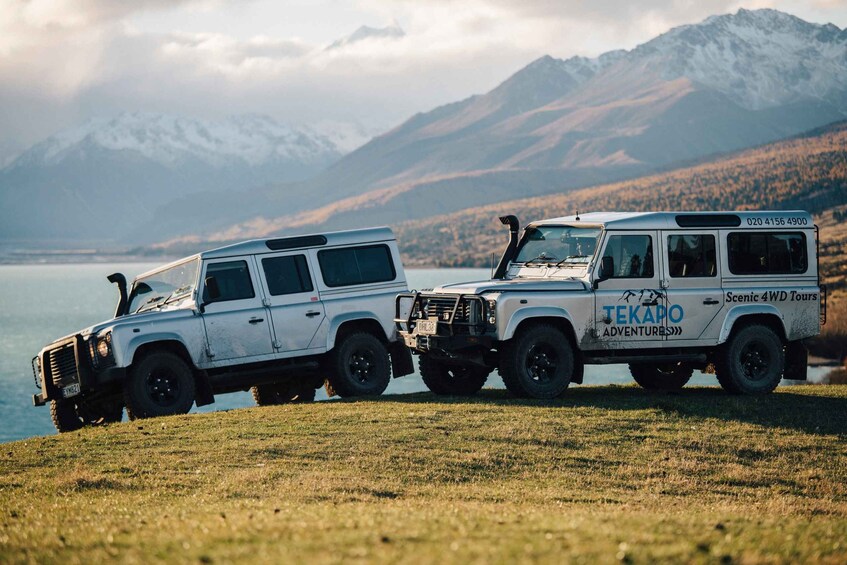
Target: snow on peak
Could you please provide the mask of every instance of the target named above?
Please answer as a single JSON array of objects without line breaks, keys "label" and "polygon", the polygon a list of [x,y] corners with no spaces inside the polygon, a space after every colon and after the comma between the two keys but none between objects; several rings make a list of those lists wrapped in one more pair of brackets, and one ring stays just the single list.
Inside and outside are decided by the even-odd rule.
[{"label": "snow on peak", "polygon": [[347,36],[337,40],[327,47],[327,50],[332,50],[347,46],[362,41],[372,39],[398,39],[407,35],[396,20],[391,25],[381,28],[376,28],[364,25],[360,27],[351,34]]},{"label": "snow on peak", "polygon": [[305,164],[315,163],[334,159],[365,142],[368,132],[360,126],[340,123],[326,124],[318,128],[302,126],[296,127],[282,124],[267,116],[256,114],[234,116],[218,121],[200,120],[164,114],[135,112],[121,114],[113,118],[93,118],[79,127],[58,133],[38,144],[21,156],[19,161],[38,162],[48,165],[57,163],[76,148],[83,147],[135,152],[161,164],[173,164],[184,158],[194,158],[215,166],[233,162],[241,162],[251,166],[273,161],[295,161]]}]

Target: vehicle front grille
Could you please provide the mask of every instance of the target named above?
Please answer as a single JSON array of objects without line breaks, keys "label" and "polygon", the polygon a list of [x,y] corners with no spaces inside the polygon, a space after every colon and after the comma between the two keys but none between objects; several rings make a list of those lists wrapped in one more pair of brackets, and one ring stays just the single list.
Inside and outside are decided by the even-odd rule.
[{"label": "vehicle front grille", "polygon": [[57,387],[61,387],[78,381],[78,372],[76,363],[76,359],[73,342],[58,347],[49,351],[47,356],[50,368],[50,373],[53,384]]},{"label": "vehicle front grille", "polygon": [[[430,318],[435,317],[441,321],[464,322],[468,322],[470,317],[470,303],[466,300],[461,300],[458,305],[458,308],[456,307],[458,296],[431,295],[422,297],[426,302],[426,316]],[[451,319],[455,307],[456,313],[455,318]]]}]

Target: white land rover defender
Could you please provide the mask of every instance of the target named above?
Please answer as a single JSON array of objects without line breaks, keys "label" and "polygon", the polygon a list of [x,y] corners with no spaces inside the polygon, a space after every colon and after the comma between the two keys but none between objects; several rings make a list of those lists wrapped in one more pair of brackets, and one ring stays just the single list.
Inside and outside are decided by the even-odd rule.
[{"label": "white land rover defender", "polygon": [[816,228],[809,214],[800,210],[766,212],[714,212],[594,213],[533,222],[518,239],[519,223],[513,215],[499,218],[512,231],[509,243],[491,281],[446,285],[430,291],[397,296],[395,320],[406,344],[420,356],[420,371],[426,384],[435,394],[472,394],[480,389],[492,371],[497,368],[508,390],[520,397],[551,398],[563,393],[571,382],[582,383],[584,364],[627,363],[636,382],[645,388],[667,390],[683,387],[696,369],[716,372],[720,385],[730,393],[770,393],[782,379],[806,379],[807,351],[801,340],[818,334],[825,315],[825,291],[818,278]]},{"label": "white land rover defender", "polygon": [[412,357],[397,335],[393,322],[394,296],[408,289],[394,234],[387,228],[370,229],[245,242],[205,252],[172,263],[136,277],[127,293],[125,276],[116,273],[107,277],[119,287],[120,298],[114,318],[59,340],[45,347],[32,361],[35,380],[42,393],[33,396],[34,405],[50,403],[53,422],[60,433],[96,423],[120,421],[124,405],[130,419],[184,413],[195,403],[199,406],[214,402],[214,394],[251,389],[258,405],[314,399],[315,389],[326,383],[328,393],[349,396],[382,394],[393,372],[396,378],[413,372]]}]

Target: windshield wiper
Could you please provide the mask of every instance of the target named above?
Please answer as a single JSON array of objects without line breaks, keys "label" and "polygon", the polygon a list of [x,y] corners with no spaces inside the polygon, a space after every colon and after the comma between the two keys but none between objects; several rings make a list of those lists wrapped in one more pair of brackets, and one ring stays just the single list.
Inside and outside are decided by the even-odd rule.
[{"label": "windshield wiper", "polygon": [[590,256],[588,255],[572,255],[563,259],[556,263],[555,267],[559,267],[565,263],[572,259],[580,259],[587,258]]},{"label": "windshield wiper", "polygon": [[162,302],[158,306],[163,306],[172,302],[182,298],[186,293],[192,289],[192,285],[186,285],[175,290]]},{"label": "windshield wiper", "polygon": [[556,256],[548,256],[545,252],[534,258],[530,260],[523,262],[524,265],[528,265],[537,262],[541,262],[547,264],[551,262],[556,260]]},{"label": "windshield wiper", "polygon": [[138,313],[147,306],[155,304],[167,298],[163,295],[159,295],[152,298],[148,300],[136,309],[134,313]]}]

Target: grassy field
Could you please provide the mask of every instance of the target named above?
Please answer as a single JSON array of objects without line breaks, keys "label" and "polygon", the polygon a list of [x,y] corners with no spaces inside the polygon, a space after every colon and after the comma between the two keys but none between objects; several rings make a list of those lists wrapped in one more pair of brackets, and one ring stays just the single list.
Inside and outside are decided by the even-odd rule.
[{"label": "grassy field", "polygon": [[576,387],[556,402],[517,401],[500,391],[486,390],[470,400],[442,399],[426,394],[251,409],[132,422],[0,446],[0,562],[90,563],[118,559],[126,564],[171,561],[198,563],[284,561],[330,563],[353,561],[456,562],[798,562],[847,563],[847,386],[796,386],[762,398],[731,397],[714,388],[691,388],[674,395],[654,395],[632,387]]}]

